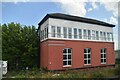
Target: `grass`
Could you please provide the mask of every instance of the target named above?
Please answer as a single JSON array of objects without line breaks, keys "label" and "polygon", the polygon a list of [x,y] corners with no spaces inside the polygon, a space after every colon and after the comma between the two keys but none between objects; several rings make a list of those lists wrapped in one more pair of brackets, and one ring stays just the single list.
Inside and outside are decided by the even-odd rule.
[{"label": "grass", "polygon": [[61,71],[53,72],[40,69],[23,70],[21,71],[7,71],[9,72],[5,75],[4,76],[4,77],[11,78],[98,78],[107,77],[114,76],[116,75],[118,70],[116,69],[119,69],[120,71],[120,67],[118,68],[119,67],[115,68],[101,68],[97,67],[99,68],[92,70],[71,70]]}]

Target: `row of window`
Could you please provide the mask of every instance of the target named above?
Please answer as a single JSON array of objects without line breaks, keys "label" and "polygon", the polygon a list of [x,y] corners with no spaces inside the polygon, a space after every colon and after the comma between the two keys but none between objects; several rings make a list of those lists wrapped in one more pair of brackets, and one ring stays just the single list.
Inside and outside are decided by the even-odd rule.
[{"label": "row of window", "polygon": [[[63,66],[70,66],[72,63],[72,48],[67,48],[63,49]],[[84,64],[91,64],[91,48],[85,48],[84,51]],[[101,64],[105,64],[106,62],[106,48],[102,48],[100,52],[101,56]]]},{"label": "row of window", "polygon": [[50,38],[51,37],[56,38],[60,38],[75,39],[80,39],[95,40],[109,41],[113,41],[113,34],[110,32],[97,31],[93,30],[81,29],[74,28],[62,27],[56,26],[58,27],[54,26],[51,26],[51,29],[49,34],[48,32],[48,27],[44,27],[46,28],[40,32],[41,35],[40,36],[41,40],[43,40],[47,38],[48,38],[48,34]]}]

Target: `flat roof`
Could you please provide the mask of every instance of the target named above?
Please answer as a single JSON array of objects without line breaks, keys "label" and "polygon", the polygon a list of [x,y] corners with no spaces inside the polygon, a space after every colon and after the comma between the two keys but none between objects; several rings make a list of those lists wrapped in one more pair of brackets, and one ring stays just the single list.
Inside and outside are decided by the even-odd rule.
[{"label": "flat roof", "polygon": [[61,19],[73,21],[82,22],[87,23],[100,25],[108,27],[115,27],[115,25],[111,24],[101,21],[93,19],[87,18],[76,16],[66,14],[60,13],[50,13],[52,14],[47,14],[40,22],[38,25],[39,25],[38,30],[40,28],[40,24],[41,25],[49,18]]}]

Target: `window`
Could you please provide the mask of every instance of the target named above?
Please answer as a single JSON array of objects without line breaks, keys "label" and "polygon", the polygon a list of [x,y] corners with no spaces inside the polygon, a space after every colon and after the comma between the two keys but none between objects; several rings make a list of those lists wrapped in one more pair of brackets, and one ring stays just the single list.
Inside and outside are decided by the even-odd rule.
[{"label": "window", "polygon": [[102,48],[101,51],[101,64],[105,64],[106,62],[106,48]]},{"label": "window", "polygon": [[100,40],[103,40],[103,33],[104,32],[100,31]]},{"label": "window", "polygon": [[45,30],[43,30],[43,36],[42,36],[44,40],[44,36]]},{"label": "window", "polygon": [[110,33],[110,41],[113,41],[113,35],[114,34]]},{"label": "window", "polygon": [[72,38],[72,28],[68,28],[68,38]]},{"label": "window", "polygon": [[67,27],[63,27],[63,32],[64,38],[67,38]]},{"label": "window", "polygon": [[97,30],[96,33],[96,40],[99,40],[99,34]]},{"label": "window", "polygon": [[92,31],[88,30],[88,39],[91,39],[91,32]]},{"label": "window", "polygon": [[48,25],[47,27],[47,33],[46,34],[48,39]]},{"label": "window", "polygon": [[55,37],[55,26],[52,26],[51,29],[51,33],[52,37]]},{"label": "window", "polygon": [[70,48],[66,48],[64,49],[63,50],[63,66],[68,66],[72,64],[72,49]]},{"label": "window", "polygon": [[61,36],[61,27],[57,27],[57,37],[60,38]]},{"label": "window", "polygon": [[96,31],[92,30],[92,40],[95,40],[95,32]]},{"label": "window", "polygon": [[79,35],[79,39],[82,39],[82,30],[80,29],[78,29]]},{"label": "window", "polygon": [[45,40],[47,37],[47,26],[45,29]]},{"label": "window", "polygon": [[83,30],[84,34],[83,32],[84,35],[84,39],[87,39],[87,34],[86,29]]},{"label": "window", "polygon": [[85,48],[84,51],[84,64],[91,64],[91,49],[89,48]]},{"label": "window", "polygon": [[111,33],[107,32],[107,40],[110,41],[110,34]]},{"label": "window", "polygon": [[42,40],[42,31],[40,31],[40,40]]},{"label": "window", "polygon": [[106,34],[107,33],[103,32],[103,39],[106,40]]},{"label": "window", "polygon": [[77,39],[77,28],[74,28],[74,38]]}]

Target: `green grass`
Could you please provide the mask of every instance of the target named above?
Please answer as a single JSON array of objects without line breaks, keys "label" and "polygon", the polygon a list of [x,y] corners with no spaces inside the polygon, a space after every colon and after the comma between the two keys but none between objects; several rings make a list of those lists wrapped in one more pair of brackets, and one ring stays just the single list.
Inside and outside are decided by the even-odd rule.
[{"label": "green grass", "polygon": [[39,69],[24,70],[26,71],[23,70],[19,71],[7,71],[9,72],[5,75],[4,76],[4,77],[11,78],[99,78],[106,77],[115,76],[116,75],[115,72],[117,68],[100,68],[98,67],[97,69],[93,70],[71,70],[61,71],[53,72],[45,70]]}]

